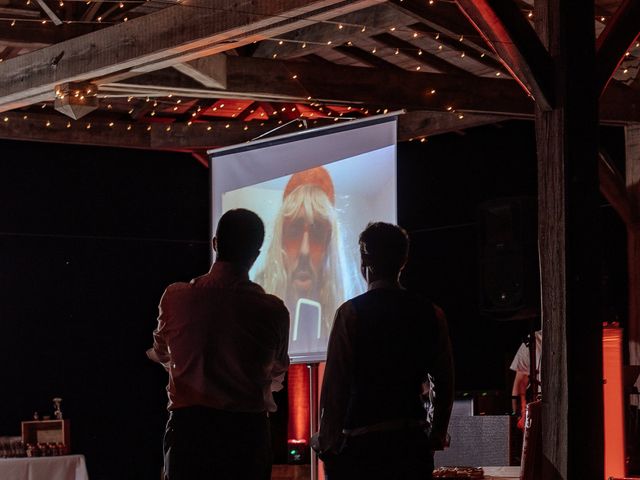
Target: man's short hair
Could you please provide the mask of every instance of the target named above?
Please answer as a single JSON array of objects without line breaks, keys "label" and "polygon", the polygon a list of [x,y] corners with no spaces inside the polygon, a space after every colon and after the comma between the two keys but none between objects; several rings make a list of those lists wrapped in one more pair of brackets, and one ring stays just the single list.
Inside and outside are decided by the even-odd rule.
[{"label": "man's short hair", "polygon": [[246,209],[232,209],[223,214],[218,223],[216,231],[217,245],[217,259],[223,261],[240,262],[254,259],[261,247],[264,240],[265,233],[264,224],[258,215],[251,211]]},{"label": "man's short hair", "polygon": [[380,273],[389,275],[398,273],[404,265],[408,256],[409,246],[409,238],[407,232],[402,228],[396,225],[382,222],[376,222],[374,223],[369,223],[365,229],[360,235],[359,240],[361,254],[366,264],[372,267]]}]

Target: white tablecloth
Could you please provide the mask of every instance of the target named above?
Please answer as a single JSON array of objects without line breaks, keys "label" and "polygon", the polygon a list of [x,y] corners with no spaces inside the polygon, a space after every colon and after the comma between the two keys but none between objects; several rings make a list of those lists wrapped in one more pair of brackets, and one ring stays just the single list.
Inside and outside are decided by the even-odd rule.
[{"label": "white tablecloth", "polygon": [[520,476],[520,466],[501,466],[497,467],[495,466],[493,467],[483,467],[485,478],[489,480],[497,479],[504,480],[518,480]]},{"label": "white tablecloth", "polygon": [[85,460],[83,455],[68,455],[56,457],[18,458],[0,458],[0,479],[5,480],[88,480],[88,475],[86,467]]}]

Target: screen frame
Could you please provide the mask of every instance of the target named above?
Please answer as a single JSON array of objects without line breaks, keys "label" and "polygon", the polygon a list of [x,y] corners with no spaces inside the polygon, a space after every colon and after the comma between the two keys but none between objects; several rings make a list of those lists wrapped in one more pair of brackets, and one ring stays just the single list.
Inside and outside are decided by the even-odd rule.
[{"label": "screen frame", "polygon": [[[394,206],[395,222],[397,222],[397,117],[406,111],[396,111],[385,114],[351,121],[343,123],[316,128],[268,138],[263,138],[247,143],[208,150],[210,170],[210,203],[211,207],[210,218],[210,238],[214,237],[216,224],[222,214],[222,196],[225,191],[255,184],[254,179],[247,182],[231,183],[224,188],[220,182],[216,166],[217,162],[225,161],[225,157],[259,149],[275,147],[316,137],[322,137],[333,134],[393,122],[395,126],[391,135],[392,141],[386,141],[382,138],[376,138],[375,142],[380,141],[380,145],[373,143],[369,149],[364,149],[354,155],[358,155],[390,146],[394,147],[395,158],[393,167],[396,180]],[[326,361],[327,349],[320,352],[290,353],[291,364],[307,363],[308,364]],[[333,161],[303,166],[302,170],[315,166],[327,165],[339,160],[339,158]],[[284,175],[289,175],[301,169],[286,168]],[[279,172],[269,178],[276,178],[283,172]],[[215,262],[212,253],[211,263]]]}]

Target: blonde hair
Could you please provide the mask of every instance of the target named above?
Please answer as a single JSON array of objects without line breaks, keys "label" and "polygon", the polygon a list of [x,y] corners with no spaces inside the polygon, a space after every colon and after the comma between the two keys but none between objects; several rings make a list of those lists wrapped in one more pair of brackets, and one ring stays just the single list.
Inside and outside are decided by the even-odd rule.
[{"label": "blonde hair", "polygon": [[318,215],[328,221],[331,227],[330,237],[325,258],[319,273],[320,286],[318,300],[322,306],[323,335],[328,335],[331,328],[335,311],[344,300],[344,291],[340,265],[339,235],[337,218],[335,208],[325,192],[317,186],[312,184],[304,184],[295,189],[285,197],[274,224],[273,236],[265,256],[264,267],[256,276],[256,281],[268,292],[286,300],[289,281],[285,265],[285,253],[282,246],[282,233],[284,220],[295,216],[301,211],[310,218]]}]

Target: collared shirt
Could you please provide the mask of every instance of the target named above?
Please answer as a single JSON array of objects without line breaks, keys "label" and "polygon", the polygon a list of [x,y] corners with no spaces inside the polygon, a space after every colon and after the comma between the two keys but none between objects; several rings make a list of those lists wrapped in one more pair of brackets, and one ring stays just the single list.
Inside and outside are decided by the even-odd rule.
[{"label": "collared shirt", "polygon": [[[354,344],[356,336],[357,313],[352,301],[347,301],[338,309],[330,336],[320,404],[321,418],[317,446],[319,451],[336,453],[339,449],[343,436],[352,387],[352,374],[355,362]],[[431,433],[437,438],[445,438],[453,397],[453,369],[451,348],[446,321],[442,310],[434,306],[436,314],[436,326],[437,336],[435,340],[436,350],[433,365],[428,373],[432,376],[437,394]],[[369,291],[380,289],[401,289],[402,287],[396,282],[382,280],[373,282],[369,286]],[[383,386],[387,380],[381,377],[380,382]],[[373,397],[370,402],[377,402]],[[391,362],[397,359],[387,359]]]},{"label": "collared shirt", "polygon": [[172,284],[165,291],[160,302],[158,324],[153,333],[153,348],[147,352],[149,358],[162,364],[169,372],[168,394],[170,410],[190,406],[202,406],[236,412],[259,412],[276,410],[272,392],[280,390],[289,362],[287,351],[289,331],[289,314],[281,299],[265,293],[261,286],[250,281],[246,270],[231,263],[216,261],[208,273],[189,282]]},{"label": "collared shirt", "polygon": [[[513,371],[522,373],[528,376],[530,375],[530,354],[529,347],[524,343],[522,343],[519,348],[509,368]],[[541,386],[540,381],[541,351],[542,353],[542,330],[535,331],[535,349],[536,375],[539,391]]]}]

